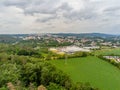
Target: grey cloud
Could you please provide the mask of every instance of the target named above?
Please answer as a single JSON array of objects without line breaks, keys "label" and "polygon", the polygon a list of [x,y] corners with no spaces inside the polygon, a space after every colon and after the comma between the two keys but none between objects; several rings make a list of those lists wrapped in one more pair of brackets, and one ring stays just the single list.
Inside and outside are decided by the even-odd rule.
[{"label": "grey cloud", "polygon": [[[54,11],[51,12],[50,10],[46,11],[46,13],[45,13],[45,11],[44,12],[41,12],[41,13],[44,13],[44,14],[51,14],[52,16],[49,17],[46,17],[47,18],[39,19],[39,18],[36,20],[36,22],[46,22],[53,19],[59,19],[59,15],[57,14],[57,12],[62,12],[62,11],[65,11],[66,13],[68,13],[74,9],[68,5],[67,3],[62,3],[60,6],[55,8]],[[40,13],[40,12],[39,13]]]},{"label": "grey cloud", "polygon": [[[41,20],[39,19],[36,21],[45,22],[48,20],[54,19],[58,17],[55,17],[55,16],[57,12],[61,12],[63,13],[63,17],[64,17],[71,20],[82,20],[91,19],[95,17],[96,15],[92,9],[89,9],[88,5],[86,8],[85,6],[85,9],[81,11],[82,10],[78,11],[74,11],[74,9],[66,2],[60,4],[60,0],[23,0],[25,1],[21,0],[4,0],[4,5],[9,6],[15,6],[24,10],[24,14],[34,15],[36,13],[46,14],[50,14],[54,15],[52,17],[48,17]],[[90,3],[90,0],[81,0],[88,4]]]},{"label": "grey cloud", "polygon": [[70,11],[74,9],[69,5],[67,4],[69,3],[62,3],[60,7],[58,7],[58,9],[63,10],[70,12]]},{"label": "grey cloud", "polygon": [[56,13],[57,9],[55,7],[54,9],[50,7],[49,8],[49,9],[45,7],[46,8],[42,8],[39,6],[32,6],[30,7],[25,9],[24,12],[26,14],[34,15],[35,13],[48,14],[52,14]]},{"label": "grey cloud", "polygon": [[120,7],[111,7],[104,10],[106,12],[116,11],[120,10]]},{"label": "grey cloud", "polygon": [[104,10],[103,13],[107,15],[108,16],[117,17],[115,16],[120,16],[120,6],[117,6],[113,7],[109,7]]},{"label": "grey cloud", "polygon": [[68,14],[73,8],[72,7],[68,5],[69,4],[65,2],[63,3],[59,3],[59,0],[54,1],[52,0],[50,1],[52,2],[48,1],[50,2],[41,2],[40,4],[38,3],[34,5],[34,4],[30,6],[28,5],[29,6],[24,9],[26,14],[32,14],[36,13],[49,14],[53,14],[53,15],[57,13],[57,12],[66,11],[67,11]]},{"label": "grey cloud", "polygon": [[115,14],[113,13],[120,11],[120,6],[115,6],[117,7],[110,7],[104,10],[104,13],[110,13],[108,14],[112,13]]},{"label": "grey cloud", "polygon": [[88,11],[84,11],[80,12],[82,11],[76,12],[74,11],[70,13],[65,13],[64,16],[69,19],[74,20],[81,20],[92,19],[96,17],[97,16],[96,13]]},{"label": "grey cloud", "polygon": [[3,5],[8,6],[14,6],[22,8],[26,8],[25,7],[28,3],[28,1],[22,0],[4,0],[3,3]]},{"label": "grey cloud", "polygon": [[3,3],[4,5],[9,6],[15,6],[19,8],[22,8],[24,10],[25,14],[31,14],[31,15],[35,13],[52,13],[56,12],[56,7],[55,6],[58,2],[59,4],[59,0],[25,0],[27,1],[23,0],[25,1],[21,0],[5,0]]},{"label": "grey cloud", "polygon": [[[96,11],[96,7],[93,5],[96,3],[89,1],[91,0],[82,0],[84,3],[84,8],[83,9],[79,8],[77,9],[79,10],[75,10],[68,5],[65,6],[69,7],[69,10],[65,10],[67,11],[63,13],[63,16],[68,19],[73,20],[80,20],[81,21],[82,20],[95,19],[98,15]],[[64,9],[63,8],[63,10],[64,10]]]},{"label": "grey cloud", "polygon": [[86,7],[83,9],[78,11],[74,11],[73,9],[73,11],[64,13],[64,15],[67,19],[76,20],[81,20],[94,19],[97,17],[97,14],[95,10],[93,10],[95,9],[90,7]]},{"label": "grey cloud", "polygon": [[39,18],[35,20],[37,21],[35,22],[40,22],[44,23],[49,21],[53,19],[56,19],[57,17],[57,15],[54,15],[52,16],[40,19]]}]

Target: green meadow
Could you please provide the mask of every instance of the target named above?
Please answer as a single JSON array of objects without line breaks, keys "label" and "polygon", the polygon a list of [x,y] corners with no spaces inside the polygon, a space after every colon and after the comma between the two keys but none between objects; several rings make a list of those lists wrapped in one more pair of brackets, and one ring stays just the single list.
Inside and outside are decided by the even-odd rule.
[{"label": "green meadow", "polygon": [[66,62],[63,58],[63,60],[52,60],[51,63],[52,63],[59,69],[60,69],[69,75],[73,81],[74,82],[84,82],[82,83],[88,82],[93,86],[99,88],[101,90],[120,90],[120,70],[116,67],[112,65],[107,62],[96,57],[90,56],[82,58],[77,58],[67,59]]},{"label": "green meadow", "polygon": [[117,49],[107,49],[97,50],[92,53],[95,53],[95,55],[120,55],[120,48],[115,48]]}]

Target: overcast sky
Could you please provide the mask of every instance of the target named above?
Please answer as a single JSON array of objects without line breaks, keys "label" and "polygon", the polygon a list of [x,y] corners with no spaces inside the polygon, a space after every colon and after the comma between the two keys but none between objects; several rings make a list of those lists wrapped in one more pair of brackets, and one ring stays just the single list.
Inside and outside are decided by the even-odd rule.
[{"label": "overcast sky", "polygon": [[105,33],[116,34],[120,34],[120,0],[0,0],[0,34],[4,34],[21,33],[66,33],[89,33],[96,32]]}]

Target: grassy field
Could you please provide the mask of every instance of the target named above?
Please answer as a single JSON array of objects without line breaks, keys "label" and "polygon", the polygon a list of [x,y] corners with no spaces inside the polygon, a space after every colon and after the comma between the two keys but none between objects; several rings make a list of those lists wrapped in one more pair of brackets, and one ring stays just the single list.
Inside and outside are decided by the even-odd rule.
[{"label": "grassy field", "polygon": [[89,56],[89,57],[82,58],[78,58],[68,59],[65,64],[65,60],[54,60],[50,62],[52,63],[58,68],[62,70],[68,74],[70,75],[71,79],[75,82],[89,82],[92,86],[97,87],[101,90],[120,90],[120,70],[114,66],[105,61],[100,59],[96,57]]},{"label": "grassy field", "polygon": [[120,48],[115,48],[117,49],[106,49],[98,50],[94,52],[96,56],[97,55],[112,55],[110,54],[116,55],[120,55]]}]

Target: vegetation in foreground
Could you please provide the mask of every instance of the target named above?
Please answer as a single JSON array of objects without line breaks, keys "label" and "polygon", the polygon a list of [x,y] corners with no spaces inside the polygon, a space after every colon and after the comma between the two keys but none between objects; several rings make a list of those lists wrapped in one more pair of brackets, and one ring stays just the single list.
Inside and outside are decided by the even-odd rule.
[{"label": "vegetation in foreground", "polygon": [[10,55],[4,54],[0,54],[0,68],[1,72],[0,77],[0,90],[4,90],[8,89],[13,90],[12,88],[14,88],[16,90],[33,90],[33,89],[37,90],[37,87],[41,85],[43,85],[46,89],[51,90],[85,90],[98,90],[93,88],[88,84],[78,83],[76,83],[76,84],[72,82],[71,78],[65,73],[62,71],[58,69],[53,65],[51,64],[47,61],[37,59],[29,57],[24,56]]}]

